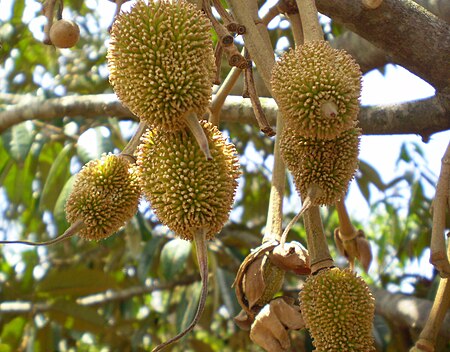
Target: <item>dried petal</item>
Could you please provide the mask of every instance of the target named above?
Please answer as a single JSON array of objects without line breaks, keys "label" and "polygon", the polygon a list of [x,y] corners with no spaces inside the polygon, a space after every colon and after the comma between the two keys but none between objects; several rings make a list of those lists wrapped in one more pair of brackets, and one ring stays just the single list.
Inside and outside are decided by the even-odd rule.
[{"label": "dried petal", "polygon": [[309,253],[299,242],[294,241],[289,243],[285,243],[284,246],[278,245],[273,250],[270,254],[270,258],[271,262],[280,268],[286,271],[291,271],[299,275],[309,275],[311,271],[309,261]]}]

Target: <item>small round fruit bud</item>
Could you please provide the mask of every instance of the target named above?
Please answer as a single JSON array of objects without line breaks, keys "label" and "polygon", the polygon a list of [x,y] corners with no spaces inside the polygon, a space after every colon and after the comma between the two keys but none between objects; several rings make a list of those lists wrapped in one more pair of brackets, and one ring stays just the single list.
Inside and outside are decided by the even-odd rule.
[{"label": "small round fruit bud", "polygon": [[74,46],[78,42],[80,35],[80,31],[78,26],[74,21],[66,20],[62,19],[54,23],[50,29],[50,39],[52,43],[55,47],[62,48],[70,48]]}]

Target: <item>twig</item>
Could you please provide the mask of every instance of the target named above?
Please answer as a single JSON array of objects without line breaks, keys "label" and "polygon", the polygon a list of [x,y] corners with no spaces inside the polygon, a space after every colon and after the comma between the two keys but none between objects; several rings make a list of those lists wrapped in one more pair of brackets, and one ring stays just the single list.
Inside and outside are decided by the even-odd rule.
[{"label": "twig", "polygon": [[214,29],[219,37],[218,44],[220,43],[222,50],[226,55],[230,66],[234,66],[243,69],[247,67],[247,62],[243,56],[239,52],[234,43],[234,39],[226,27],[219,22],[211,12],[210,4],[210,0],[203,0],[203,9],[206,14],[211,21]]},{"label": "twig", "polygon": [[212,0],[213,4],[215,8],[219,14],[223,21],[226,26],[231,23],[235,23],[234,19],[232,17],[224,7],[223,9],[223,7],[220,0]]},{"label": "twig", "polygon": [[261,20],[261,23],[266,26],[277,16],[280,14],[280,9],[277,3],[276,5],[272,6],[269,10],[264,16]]},{"label": "twig", "polygon": [[218,85],[222,82],[220,82],[221,68],[222,58],[223,52],[223,48],[220,42],[219,41],[216,45],[214,53],[215,61],[215,65],[216,69],[215,76],[213,83],[213,84]]},{"label": "twig", "polygon": [[448,254],[446,253],[445,234],[444,235],[445,227],[446,211],[448,202],[450,195],[450,142],[441,161],[441,170],[436,188],[436,194],[432,204],[433,218],[433,222],[430,249],[431,250],[430,261],[439,272],[442,277],[450,278],[450,266]]},{"label": "twig", "polygon": [[49,34],[51,26],[52,26],[53,22],[54,13],[55,5],[57,0],[46,0],[43,5],[43,13],[47,20],[46,24],[44,26],[44,36],[43,43],[47,45],[52,45]]},{"label": "twig", "polygon": [[242,70],[236,67],[232,67],[226,78],[214,97],[211,106],[210,110],[211,114],[210,117],[210,121],[213,125],[218,126],[220,119],[220,112],[223,106],[228,95],[237,81],[242,71]]},{"label": "twig", "polygon": [[[441,278],[435,298],[425,326],[419,336],[419,338],[415,345],[418,351],[422,351],[431,352],[435,351],[435,346],[437,338],[446,314],[450,307],[450,278]],[[447,249],[447,254],[450,258],[450,240]]]},{"label": "twig", "polygon": [[36,242],[24,240],[15,240],[11,241],[5,240],[0,241],[0,244],[20,244],[34,246],[46,246],[58,243],[67,239],[73,236],[86,226],[82,220],[78,220],[72,224],[63,234],[51,240],[43,242]]},{"label": "twig", "polygon": [[142,136],[145,132],[147,128],[147,126],[144,122],[140,122],[135,133],[128,143],[124,148],[120,154],[124,156],[126,156],[134,160],[135,162],[134,156],[134,152],[140,143],[141,138]]},{"label": "twig", "polygon": [[113,1],[116,5],[115,14],[114,12],[113,18],[109,27],[108,28],[108,32],[111,32],[112,27],[116,19],[120,12],[122,5],[126,2],[130,0],[115,0]]},{"label": "twig", "polygon": [[261,131],[269,137],[275,136],[275,132],[270,125],[265,115],[260,102],[259,97],[256,90],[255,83],[253,78],[253,74],[251,61],[247,50],[245,50],[244,55],[249,64],[247,68],[244,72],[245,81],[248,92],[252,105],[258,125]]}]

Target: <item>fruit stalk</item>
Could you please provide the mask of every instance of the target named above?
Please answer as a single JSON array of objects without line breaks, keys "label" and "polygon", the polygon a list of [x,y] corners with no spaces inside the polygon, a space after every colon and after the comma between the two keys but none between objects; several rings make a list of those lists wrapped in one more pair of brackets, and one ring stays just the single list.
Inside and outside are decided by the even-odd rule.
[{"label": "fruit stalk", "polygon": [[299,11],[302,24],[304,40],[305,43],[318,40],[323,40],[323,33],[322,29],[318,20],[318,14],[317,9],[315,4],[315,0],[296,0]]}]

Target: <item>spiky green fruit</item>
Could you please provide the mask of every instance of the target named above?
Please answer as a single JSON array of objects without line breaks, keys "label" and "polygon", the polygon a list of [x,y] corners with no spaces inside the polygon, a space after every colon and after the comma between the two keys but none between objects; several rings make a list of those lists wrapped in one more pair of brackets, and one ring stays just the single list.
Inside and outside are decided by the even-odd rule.
[{"label": "spiky green fruit", "polygon": [[240,174],[235,146],[227,142],[219,130],[212,124],[202,121],[202,125],[209,144],[212,160],[206,160],[204,155],[191,132],[187,130],[172,132],[157,130],[150,131],[144,135],[137,152],[137,163],[144,195],[149,201],[159,220],[183,239],[192,240],[194,232],[198,229],[205,229],[208,240],[219,232],[228,218],[232,205],[237,185],[237,179]]},{"label": "spiky green fruit", "polygon": [[183,117],[187,112],[196,113],[201,116],[207,109],[212,91],[212,82],[215,70],[214,57],[210,32],[210,22],[196,7],[185,1],[171,1],[163,0],[146,3],[142,0],[138,0],[129,12],[124,12],[117,16],[111,31],[111,40],[107,56],[110,73],[109,80],[120,101],[145,122],[154,127],[172,131],[179,130],[185,127]]},{"label": "spiky green fruit", "polygon": [[354,126],[359,109],[359,99],[361,88],[361,72],[358,65],[352,57],[344,51],[331,48],[327,41],[313,41],[300,46],[296,50],[291,50],[282,56],[281,60],[276,63],[272,72],[272,88],[279,107],[289,126],[296,129],[302,136],[307,137],[325,139],[334,139],[345,130]]},{"label": "spiky green fruit", "polygon": [[317,275],[309,277],[299,295],[302,315],[313,339],[317,352],[368,352],[375,351],[372,333],[372,323],[374,316],[374,299],[365,281],[349,270],[341,270],[337,268],[321,270]]},{"label": "spiky green fruit", "polygon": [[127,160],[120,156],[109,154],[86,164],[78,174],[74,183],[72,191],[67,199],[65,207],[67,220],[72,224],[80,219],[86,225],[79,233],[80,237],[90,240],[100,240],[108,237],[116,231],[137,212],[140,194],[139,180],[135,168],[130,166]]},{"label": "spiky green fruit", "polygon": [[288,127],[283,132],[280,144],[281,155],[292,175],[298,192],[304,197],[309,196],[311,192],[315,193],[311,199],[313,205],[331,205],[342,197],[345,193],[358,165],[359,142],[361,131],[359,128],[353,128],[346,131],[333,140],[322,140],[311,138],[299,137],[297,131]]}]

